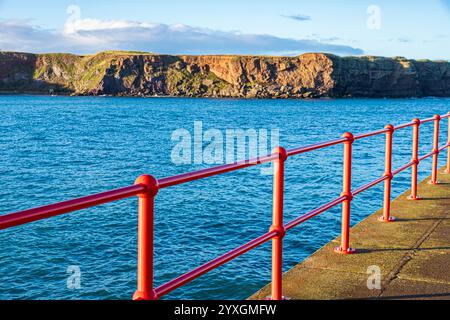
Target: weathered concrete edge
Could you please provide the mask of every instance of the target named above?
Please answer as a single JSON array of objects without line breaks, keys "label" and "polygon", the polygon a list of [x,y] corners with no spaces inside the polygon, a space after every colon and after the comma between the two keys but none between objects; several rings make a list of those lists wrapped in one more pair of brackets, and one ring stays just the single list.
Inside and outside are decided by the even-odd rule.
[{"label": "weathered concrete edge", "polygon": [[[388,243],[376,242],[380,239],[375,239],[369,246],[363,241],[356,246],[368,251],[367,247],[372,248],[373,253],[369,254],[363,259],[378,259],[387,260],[383,274],[389,284],[392,280],[392,275],[401,263],[400,269],[409,261],[411,252],[417,249],[426,238],[424,235],[429,235],[436,228],[439,223],[434,223],[425,221],[418,227],[417,223],[413,226],[416,232],[412,235],[408,233],[407,241],[399,244],[395,242]],[[306,275],[306,272],[313,273],[313,269],[321,271],[330,274],[336,273],[335,276],[340,277],[344,277],[353,274],[351,277],[356,278],[360,278],[360,281],[366,281],[367,277],[367,270],[353,270],[345,269],[345,266],[349,266],[345,261],[350,261],[355,259],[353,257],[343,260],[339,257],[335,260],[330,253],[333,247],[338,245],[340,241],[340,236],[339,236],[320,248],[310,256],[300,263],[283,274],[283,283],[284,287],[290,285],[289,281],[289,276],[296,273],[301,269]],[[365,234],[369,231],[363,226],[379,226],[385,224],[373,224],[374,220],[378,218],[382,212],[382,208],[376,212],[366,217],[352,228],[351,235],[359,234],[362,230]],[[343,266],[327,267],[316,263],[315,258],[320,255],[330,256],[334,261],[341,259],[338,264],[343,264]],[[270,283],[249,298],[250,299],[260,299],[266,297],[270,291]],[[406,196],[411,192],[408,190],[392,201],[393,206],[393,210],[396,210],[395,205],[405,203],[415,203],[413,202],[405,201]],[[415,209],[407,208],[409,221],[403,222],[408,226],[406,230],[411,232],[411,225],[414,218],[420,211],[420,207],[417,212],[410,214]],[[428,187],[429,176],[419,184],[419,191],[428,190],[432,193],[437,189]],[[387,251],[392,247],[400,253],[386,253],[382,256],[373,252],[382,250]],[[374,292],[373,298],[379,297],[383,292]],[[355,237],[351,236],[351,243],[360,240]],[[445,218],[437,216],[438,222]],[[442,175],[444,169],[440,169],[440,175]],[[449,180],[447,175],[445,180]],[[318,299],[324,298],[319,296]],[[363,298],[371,298],[366,296]]]}]

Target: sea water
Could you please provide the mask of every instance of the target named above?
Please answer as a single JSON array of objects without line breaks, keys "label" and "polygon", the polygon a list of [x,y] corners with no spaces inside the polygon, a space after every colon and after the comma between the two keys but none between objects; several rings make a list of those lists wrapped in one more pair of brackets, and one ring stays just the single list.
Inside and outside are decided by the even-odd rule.
[{"label": "sea water", "polygon": [[[450,112],[450,99],[403,99],[293,100],[220,100],[214,99],[0,96],[0,214],[4,214],[129,185],[141,174],[150,174],[160,178],[208,167],[205,163],[175,164],[171,153],[176,143],[171,139],[174,132],[181,129],[193,133],[195,122],[201,122],[204,130],[215,129],[225,133],[227,129],[266,129],[270,133],[279,130],[279,143],[287,149],[340,137],[346,130],[356,134],[383,128],[387,123],[397,124],[408,122],[415,117],[426,118]],[[136,287],[137,223],[137,200],[133,198],[0,231],[0,299],[130,299]],[[155,212],[155,286],[160,285],[268,231],[271,223],[272,177],[255,167],[162,190],[157,194]],[[290,158],[286,163],[285,194],[285,218],[286,222],[339,196],[342,183],[342,144]],[[167,299],[245,299],[270,281],[270,242],[168,294]],[[284,271],[288,270],[340,234],[340,207],[337,207],[290,231],[284,241]],[[354,142],[353,183],[354,189],[382,175],[384,170],[384,135]],[[357,196],[352,205],[352,226],[382,207],[382,185]],[[411,127],[394,133],[394,168],[400,167],[411,160]],[[432,150],[433,123],[421,126],[420,153],[425,154]],[[393,198],[410,188],[410,170],[395,177],[393,184]],[[431,159],[420,164],[420,180],[425,178],[431,173]],[[442,123],[441,144],[446,142],[447,123],[447,119]],[[439,165],[445,165],[445,158],[442,154]],[[75,272],[79,282],[71,282]]]}]

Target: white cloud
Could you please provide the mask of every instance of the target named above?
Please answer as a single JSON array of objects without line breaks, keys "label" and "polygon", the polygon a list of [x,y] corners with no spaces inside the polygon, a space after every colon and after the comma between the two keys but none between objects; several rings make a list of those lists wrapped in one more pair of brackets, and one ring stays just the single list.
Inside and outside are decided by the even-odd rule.
[{"label": "white cloud", "polygon": [[[142,28],[146,28],[150,29],[156,27],[157,24],[141,22],[137,22],[121,20],[112,20],[84,19],[73,19],[69,18],[65,24],[64,29],[64,34],[70,34],[77,33],[85,31],[97,31],[106,30],[123,29]],[[173,25],[173,28],[178,29],[182,29],[187,26],[181,24]]]},{"label": "white cloud", "polygon": [[60,43],[65,40],[60,33],[51,30],[39,28],[39,27],[31,25],[29,20],[8,20],[4,21],[0,20],[0,50],[29,51],[36,51],[35,48],[42,48],[41,52],[47,49],[52,50],[52,44]]},{"label": "white cloud", "polygon": [[68,8],[69,17],[63,30],[59,31],[40,28],[29,21],[19,20],[0,20],[0,49],[14,51],[91,53],[103,50],[135,50],[171,54],[299,54],[305,52],[329,52],[347,55],[363,54],[362,50],[347,46],[310,39],[299,40],[259,34],[248,34],[237,32],[226,32],[189,26],[184,24],[166,25],[168,24],[115,20],[81,19],[78,7],[72,6]]}]

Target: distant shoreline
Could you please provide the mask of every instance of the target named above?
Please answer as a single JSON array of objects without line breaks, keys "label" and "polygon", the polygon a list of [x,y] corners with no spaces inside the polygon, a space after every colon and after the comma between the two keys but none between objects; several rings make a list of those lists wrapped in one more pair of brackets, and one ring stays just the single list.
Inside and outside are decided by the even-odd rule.
[{"label": "distant shoreline", "polygon": [[450,97],[427,96],[419,97],[329,97],[307,98],[260,98],[256,97],[252,98],[232,97],[198,97],[176,96],[126,96],[104,95],[82,95],[60,94],[52,94],[54,95],[36,92],[23,92],[19,93],[9,92],[0,92],[0,97],[17,96],[29,97],[33,96],[40,97],[54,97],[77,98],[118,98],[131,99],[129,98],[138,99],[199,99],[222,100],[272,100],[305,101],[350,100],[384,100],[388,99],[397,100],[410,100],[433,99],[450,99]]},{"label": "distant shoreline", "polygon": [[361,57],[341,57],[324,53],[310,53],[295,57],[241,56],[194,56],[184,55],[176,56],[129,52],[109,51],[87,56],[81,56],[69,54],[38,54],[7,52],[0,52],[0,94],[16,94],[27,93],[49,95],[155,97],[196,97],[228,99],[304,99],[327,98],[391,98],[450,97],[450,65],[449,61],[409,60],[401,57],[391,58],[369,56]]}]

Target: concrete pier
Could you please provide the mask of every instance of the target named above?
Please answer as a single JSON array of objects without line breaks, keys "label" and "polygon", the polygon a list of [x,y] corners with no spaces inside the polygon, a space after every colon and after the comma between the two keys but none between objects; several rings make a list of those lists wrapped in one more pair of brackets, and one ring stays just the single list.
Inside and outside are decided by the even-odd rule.
[{"label": "concrete pier", "polygon": [[[339,299],[450,299],[450,175],[445,175],[441,169],[438,178],[440,183],[436,185],[428,185],[429,177],[419,185],[419,196],[423,199],[418,201],[406,200],[411,191],[408,191],[392,202],[392,215],[398,219],[393,223],[381,223],[376,219],[383,214],[381,209],[351,229],[350,244],[358,252],[353,255],[340,255],[333,252],[333,248],[339,245],[339,238],[331,242],[285,274],[283,278],[283,295],[288,299],[334,300]],[[270,296],[270,284],[249,298],[253,299],[263,299]],[[378,268],[381,273],[381,286],[377,286],[375,274]]]}]

